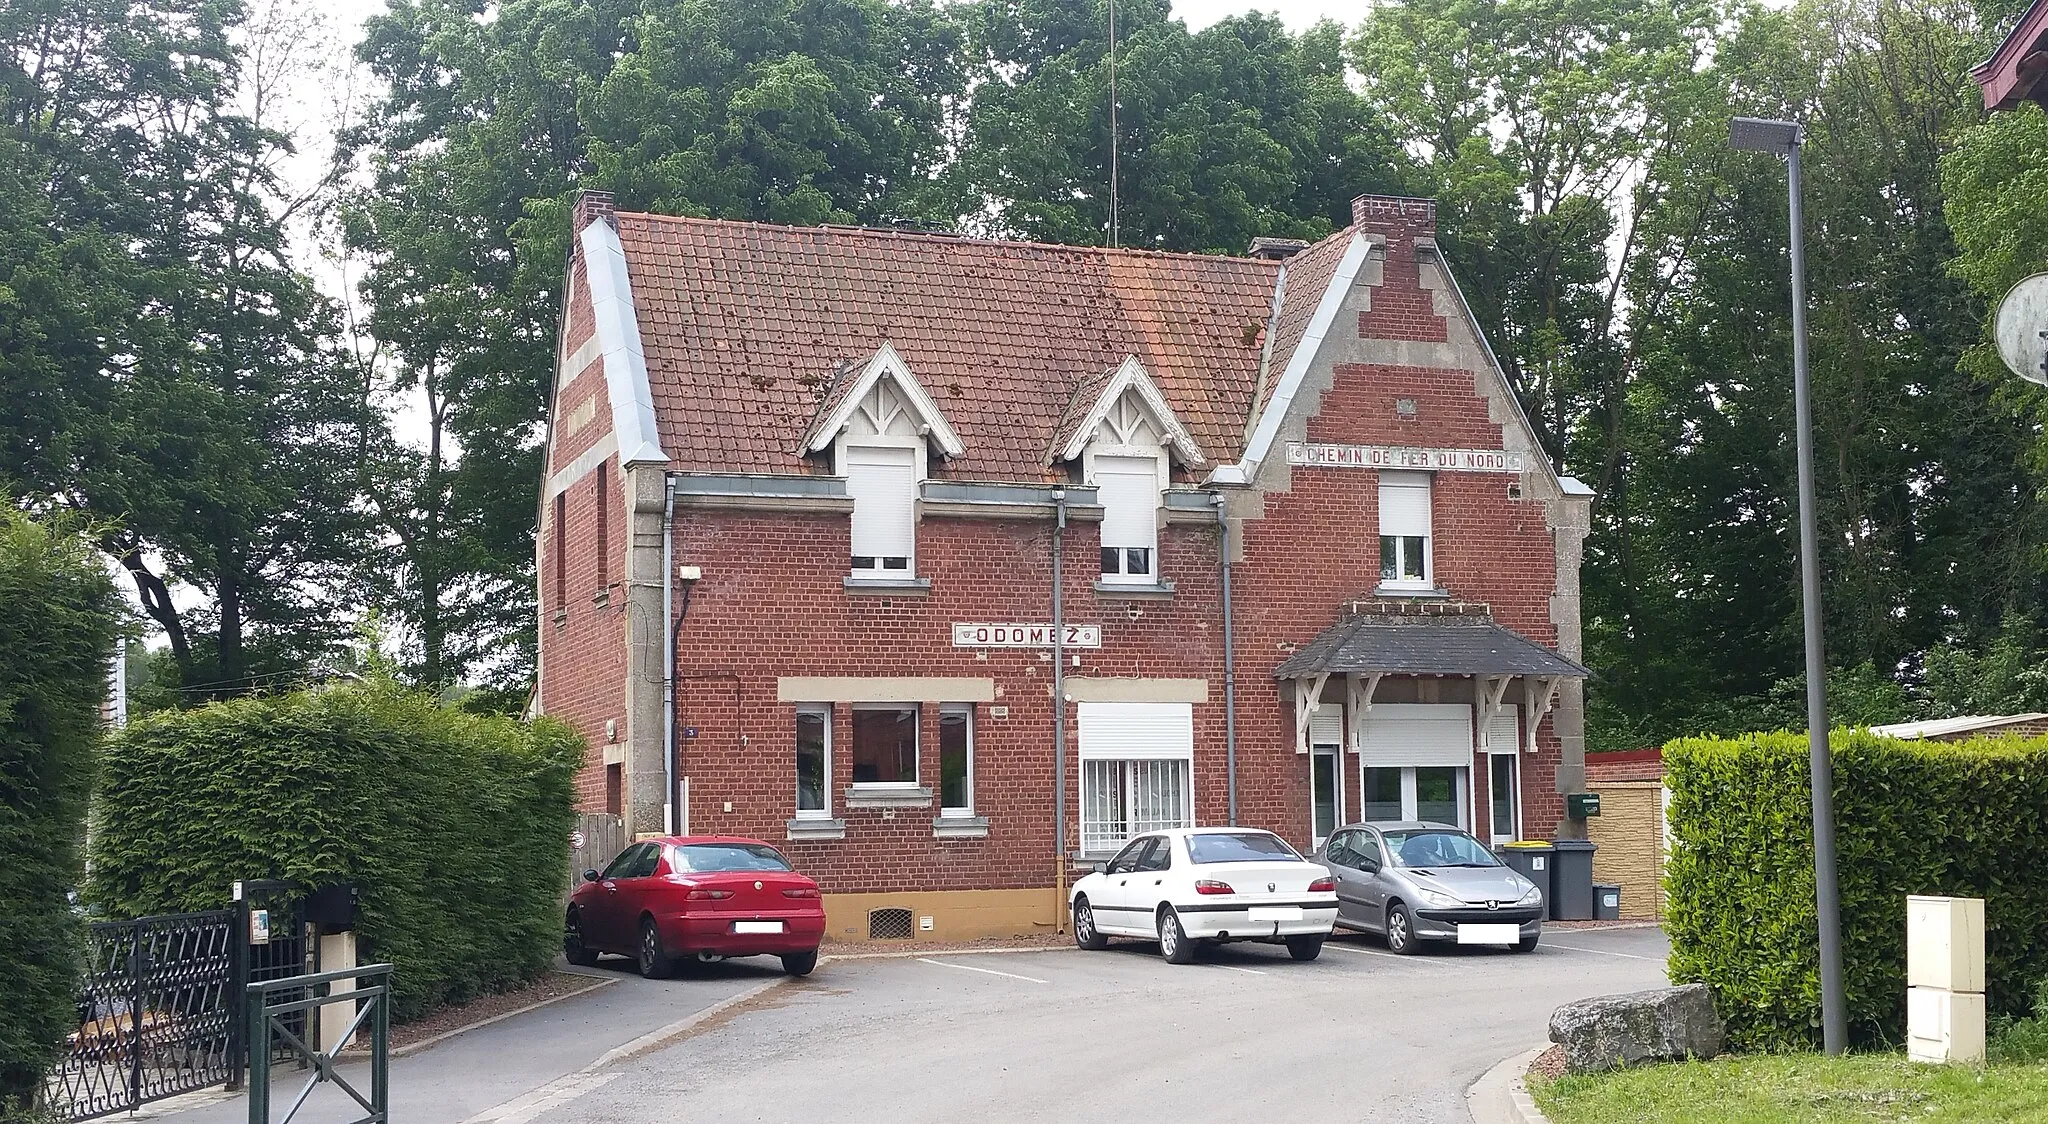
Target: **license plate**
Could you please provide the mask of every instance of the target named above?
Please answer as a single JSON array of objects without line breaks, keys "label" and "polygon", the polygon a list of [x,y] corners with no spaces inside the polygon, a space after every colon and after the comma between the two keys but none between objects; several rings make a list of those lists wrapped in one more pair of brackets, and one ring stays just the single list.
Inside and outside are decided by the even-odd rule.
[{"label": "license plate", "polygon": [[737,934],[779,934],[784,932],[784,922],[778,921],[736,921],[733,925],[733,932]]},{"label": "license plate", "polygon": [[1520,938],[1519,925],[1511,923],[1486,923],[1458,924],[1457,944],[1505,944],[1518,942]]},{"label": "license plate", "polygon": [[1303,919],[1303,909],[1297,906],[1280,906],[1254,907],[1247,909],[1249,921],[1258,922],[1298,921]]}]

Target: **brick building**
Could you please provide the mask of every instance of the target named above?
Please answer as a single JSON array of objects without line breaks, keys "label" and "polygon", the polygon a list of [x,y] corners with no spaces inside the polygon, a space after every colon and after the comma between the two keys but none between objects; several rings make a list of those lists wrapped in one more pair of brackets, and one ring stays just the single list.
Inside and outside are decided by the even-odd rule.
[{"label": "brick building", "polygon": [[1564,832],[1561,794],[1583,783],[1578,565],[1592,495],[1552,470],[1436,249],[1429,201],[1361,197],[1352,226],[1314,245],[1261,240],[1245,258],[1077,248],[843,227],[804,229],[619,212],[595,192],[577,204],[550,423],[539,542],[541,709],[575,723],[594,745],[580,799],[625,815],[635,831],[736,832],[775,841],[824,886],[834,935],[858,937],[912,915],[936,938],[1027,932],[1060,924],[1058,886],[1134,831],[1234,821],[1277,830],[1305,849],[1346,820],[1419,816],[1459,822],[1494,841]]}]

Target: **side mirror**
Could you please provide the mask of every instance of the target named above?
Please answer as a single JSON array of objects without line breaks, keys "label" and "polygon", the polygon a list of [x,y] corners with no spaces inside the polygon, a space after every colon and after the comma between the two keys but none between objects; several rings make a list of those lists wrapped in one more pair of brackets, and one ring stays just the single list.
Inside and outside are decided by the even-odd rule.
[{"label": "side mirror", "polygon": [[596,882],[600,880],[601,876],[599,871],[595,869],[587,869],[583,872],[582,877],[585,882]]},{"label": "side mirror", "polygon": [[1380,869],[1381,865],[1378,859],[1368,857],[1360,859],[1358,864],[1358,868],[1365,873],[1372,874],[1377,873]]},{"label": "side mirror", "polygon": [[1107,874],[1107,864],[1102,862],[1093,863],[1092,872],[1096,874]]}]

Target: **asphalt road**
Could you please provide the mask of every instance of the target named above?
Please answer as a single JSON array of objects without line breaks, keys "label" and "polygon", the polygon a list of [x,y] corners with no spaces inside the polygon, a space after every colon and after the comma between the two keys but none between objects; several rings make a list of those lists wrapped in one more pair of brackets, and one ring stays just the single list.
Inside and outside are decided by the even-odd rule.
[{"label": "asphalt road", "polygon": [[1550,1010],[1567,1000],[1663,985],[1667,942],[1657,929],[1548,932],[1532,954],[1458,948],[1404,959],[1356,937],[1331,942],[1317,963],[1295,964],[1281,948],[1241,944],[1210,952],[1196,966],[1168,966],[1151,946],[1122,943],[1102,954],[1063,950],[829,962],[809,979],[777,986],[672,1044],[612,1066],[564,1078],[506,1124],[681,1124],[685,1122],[1011,1122],[1154,1117],[1191,1122],[1278,1118],[1465,1124],[1465,1089],[1494,1063],[1544,1040]]}]

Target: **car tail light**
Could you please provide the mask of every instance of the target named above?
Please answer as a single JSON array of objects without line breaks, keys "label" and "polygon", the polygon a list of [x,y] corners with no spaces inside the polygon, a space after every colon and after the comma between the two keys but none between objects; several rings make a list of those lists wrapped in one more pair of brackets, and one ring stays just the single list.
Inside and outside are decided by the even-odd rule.
[{"label": "car tail light", "polygon": [[686,900],[719,900],[730,899],[733,895],[733,891],[718,889],[700,889],[692,889],[688,894]]},{"label": "car tail light", "polygon": [[1235,893],[1233,887],[1224,882],[1208,879],[1200,879],[1193,884],[1197,893],[1201,895],[1227,895]]},{"label": "car tail light", "polygon": [[1313,893],[1334,892],[1336,888],[1334,878],[1326,876],[1312,881],[1307,888],[1307,892]]},{"label": "car tail light", "polygon": [[788,898],[807,899],[816,899],[820,897],[819,891],[814,887],[795,887],[782,890],[782,895]]}]

